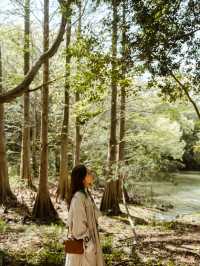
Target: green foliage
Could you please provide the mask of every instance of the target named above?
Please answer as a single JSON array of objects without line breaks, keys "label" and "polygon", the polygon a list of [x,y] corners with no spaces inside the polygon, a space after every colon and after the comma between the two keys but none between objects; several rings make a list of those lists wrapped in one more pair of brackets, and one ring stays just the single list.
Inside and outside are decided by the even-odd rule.
[{"label": "green foliage", "polygon": [[199,137],[199,121],[196,121],[193,128],[190,132],[184,132],[183,137],[183,138],[187,144],[185,148],[185,152],[183,158],[184,162],[186,165],[186,169],[191,170],[199,170],[200,168],[200,160]]},{"label": "green foliage", "polygon": [[106,55],[104,55],[98,51],[96,45],[98,45],[97,40],[92,37],[88,39],[87,37],[79,39],[76,43],[77,45],[72,47],[72,53],[78,62],[78,64],[74,71],[72,70],[70,81],[71,87],[73,92],[78,92],[80,95],[80,101],[74,105],[73,111],[75,116],[79,117],[79,123],[82,125],[86,124],[90,119],[96,116],[102,112],[102,102],[107,95],[106,88],[107,90],[107,81],[106,83],[107,75],[107,71],[108,59]]},{"label": "green foliage", "polygon": [[185,95],[189,92],[191,92],[194,100],[194,95],[199,92],[199,84],[197,81],[200,75],[199,68],[199,56],[200,51],[199,40],[199,20],[197,12],[199,5],[198,0],[194,1],[183,1],[176,0],[172,2],[168,1],[143,0],[131,1],[134,11],[134,20],[139,29],[134,36],[133,44],[134,42],[133,50],[144,63],[146,67],[153,75],[154,79],[164,95],[171,101],[181,98],[185,99]]},{"label": "green foliage", "polygon": [[185,229],[185,225],[178,222],[174,220],[175,221],[162,221],[164,222],[154,221],[152,222],[152,226],[158,226],[164,229],[165,230],[174,230],[180,232],[180,233],[184,231]]},{"label": "green foliage", "polygon": [[41,228],[42,234],[44,238],[44,239],[49,240],[47,239],[55,240],[55,241],[59,240],[59,237],[62,236],[62,235],[66,229],[64,225],[62,224],[60,225],[56,224],[52,224],[49,226],[43,226],[45,227]]},{"label": "green foliage", "polygon": [[36,252],[35,254],[32,253],[24,255],[26,256],[27,262],[31,265],[44,265],[42,264],[49,265],[62,265],[62,264],[64,261],[64,249],[62,244],[60,243],[55,243],[55,242],[50,240],[50,241],[45,243],[44,245],[40,250],[40,252]]},{"label": "green foliage", "polygon": [[63,265],[64,261],[64,255],[63,246],[59,246],[59,248],[57,245],[49,244],[48,246],[42,247],[39,251],[35,252],[33,250],[29,249],[23,250],[19,250],[18,254],[17,252],[16,252],[12,254],[9,254],[9,256],[14,257],[15,265],[20,265],[20,263],[26,263],[26,265],[31,266],[49,265],[53,266],[55,265],[59,266]]},{"label": "green foliage", "polygon": [[126,144],[129,151],[126,156],[129,165],[127,168],[128,175],[136,178],[149,177],[160,171],[169,170],[167,165],[171,166],[171,161],[181,160],[184,150],[185,144],[182,138],[182,131],[180,125],[177,121],[172,121],[171,118],[167,112],[160,112],[160,108],[157,110],[158,103],[156,103],[156,96],[155,98],[151,96],[151,100],[150,100],[143,111],[143,101],[144,97],[149,97],[149,95],[144,96],[144,93],[135,103],[136,109],[138,106],[137,112],[130,114],[128,121],[129,130],[125,138]]},{"label": "green foliage", "polygon": [[102,241],[102,249],[106,265],[110,266],[112,265],[116,262],[118,262],[123,260],[125,255],[122,250],[114,249],[113,248],[113,240],[111,236],[107,236],[109,237],[105,237]]},{"label": "green foliage", "polygon": [[146,264],[148,266],[163,266],[163,264],[159,261],[154,260],[150,259],[149,259]]},{"label": "green foliage", "polygon": [[145,265],[148,266],[176,266],[175,262],[171,260],[169,260],[169,261],[165,263],[159,260],[155,260],[149,259]]},{"label": "green foliage", "polygon": [[167,264],[167,266],[176,266],[175,262],[171,261],[170,260]]},{"label": "green foliage", "polygon": [[111,236],[104,238],[102,244],[102,249],[103,253],[107,254],[111,254],[112,252],[112,242],[113,240]]},{"label": "green foliage", "polygon": [[9,228],[7,224],[4,220],[0,219],[0,233],[5,233],[8,228]]}]

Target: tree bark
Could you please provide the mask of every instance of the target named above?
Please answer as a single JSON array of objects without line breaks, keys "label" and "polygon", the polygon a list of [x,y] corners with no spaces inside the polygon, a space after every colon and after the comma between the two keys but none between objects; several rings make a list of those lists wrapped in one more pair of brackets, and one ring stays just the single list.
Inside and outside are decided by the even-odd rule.
[{"label": "tree bark", "polygon": [[[79,164],[80,162],[80,156],[81,142],[80,125],[79,121],[79,117],[77,116],[75,120],[75,159],[74,166]],[[75,99],[76,103],[79,102],[80,98],[79,94],[77,91],[75,94]]]},{"label": "tree bark", "polygon": [[[120,90],[121,95],[120,96],[120,119],[119,134],[119,138],[118,159],[118,167],[122,166],[124,163],[124,157],[125,143],[124,139],[125,135],[125,125],[126,105],[126,86],[122,83]],[[126,1],[123,1],[122,6],[122,42],[121,40],[122,48],[122,80],[125,79],[126,71],[127,73],[127,66],[126,62],[127,58],[127,44],[126,27],[127,29],[126,20]],[[118,191],[119,199],[121,202],[123,195],[122,196],[122,191],[123,179],[122,181],[123,176],[121,172],[121,170],[119,175],[118,182]],[[129,200],[128,194],[125,188],[124,189],[124,194],[127,201]]]},{"label": "tree bark", "polygon": [[63,0],[58,0],[59,3],[62,11],[62,17],[59,31],[57,36],[51,47],[46,51],[42,54],[32,67],[20,84],[19,84],[14,88],[0,95],[0,103],[2,103],[9,102],[22,95],[27,89],[35,77],[43,63],[45,62],[45,60],[53,56],[57,51],[60,45],[60,44],[63,40],[63,36],[65,32],[65,30],[67,15],[70,5],[72,1],[70,0],[67,1]]},{"label": "tree bark", "polygon": [[70,89],[70,84],[69,80],[70,76],[70,63],[71,57],[70,53],[67,52],[69,48],[71,36],[71,18],[68,19],[68,20],[66,36],[66,60],[65,71],[66,75],[65,82],[65,96],[64,115],[62,128],[61,137],[61,146],[60,169],[59,182],[57,192],[57,197],[58,197],[62,200],[66,200],[68,199],[69,191],[69,174],[68,163],[69,165],[68,158],[68,151],[69,119],[69,105],[70,97],[69,93]]},{"label": "tree bark", "polygon": [[[0,204],[4,204],[8,203],[10,199],[16,199],[16,198],[12,192],[10,187],[8,174],[8,170],[6,154],[6,139],[5,135],[4,116],[4,104],[2,103],[0,103]],[[2,78],[3,75],[2,70],[2,63],[1,46],[0,48],[0,95],[3,91]]]},{"label": "tree bark", "polygon": [[[78,165],[80,162],[80,156],[81,142],[80,125],[79,120],[79,116],[76,116],[75,123],[75,160],[74,165]],[[82,4],[81,0],[79,0],[78,3],[79,14],[78,25],[77,38],[78,42],[80,40],[81,32],[81,20]],[[80,97],[79,92],[76,92],[75,95],[75,102],[78,103],[80,99]],[[78,60],[77,65],[79,62]]]},{"label": "tree bark", "polygon": [[35,178],[38,177],[39,173],[38,168],[39,170],[38,159],[38,142],[40,129],[39,122],[39,120],[37,108],[37,100],[35,97],[32,109],[33,111],[33,125],[31,129],[32,135],[32,153],[31,151],[32,159],[32,167],[33,175]]},{"label": "tree bark", "polygon": [[[22,133],[22,145],[21,156],[20,175],[21,179],[22,179],[26,180],[28,187],[32,187],[31,169],[30,164],[30,145],[31,147],[30,138],[30,119],[29,114],[30,106],[29,91],[28,93],[29,88],[27,88],[27,90],[24,94],[23,98],[24,112],[23,126]],[[24,28],[24,74],[25,76],[28,72],[30,67],[30,0],[26,0],[25,2],[24,11],[25,11]]]},{"label": "tree bark", "polygon": [[[121,88],[120,107],[120,116],[119,141],[118,161],[123,161],[124,159],[124,152],[125,144],[124,140],[125,132],[125,121],[126,101],[126,89],[124,84],[122,84],[120,90]],[[124,0],[123,5],[123,9],[122,33],[122,79],[125,79],[126,71],[126,42],[127,44],[126,35],[126,4]]]},{"label": "tree bark", "polygon": [[[117,22],[118,18],[117,9],[117,0],[112,0],[112,10],[113,14],[112,21],[112,63],[111,86],[111,108],[110,133],[108,153],[108,173],[109,179],[113,177],[113,167],[117,162],[117,140],[116,136],[117,124],[117,87],[116,68],[117,46],[117,31],[118,27]],[[101,211],[116,215],[118,215],[120,212],[118,196],[118,183],[116,180],[112,180],[107,183],[103,196],[101,203],[101,208],[100,206]]]},{"label": "tree bark", "polygon": [[[51,201],[48,188],[48,114],[49,92],[48,80],[49,78],[49,60],[50,59],[46,58],[44,63],[43,74],[43,83],[44,85],[42,89],[42,105],[41,128],[41,141],[40,164],[40,170],[39,189],[33,210],[33,217],[36,218],[48,221],[58,218],[57,213]],[[43,37],[44,53],[48,51],[49,45],[49,0],[44,0],[44,33]]]}]

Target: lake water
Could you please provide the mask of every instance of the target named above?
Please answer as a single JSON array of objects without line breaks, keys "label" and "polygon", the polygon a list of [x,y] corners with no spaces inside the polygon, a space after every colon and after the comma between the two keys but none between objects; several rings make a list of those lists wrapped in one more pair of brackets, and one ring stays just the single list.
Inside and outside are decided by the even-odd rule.
[{"label": "lake water", "polygon": [[176,218],[187,217],[193,218],[200,221],[200,172],[182,172],[173,174],[173,178],[174,182],[154,182],[156,181],[151,182],[152,187],[153,191],[153,198],[157,201],[162,202],[166,204],[170,203],[175,207],[165,212],[161,212],[156,214],[155,218],[163,220],[172,220]]}]

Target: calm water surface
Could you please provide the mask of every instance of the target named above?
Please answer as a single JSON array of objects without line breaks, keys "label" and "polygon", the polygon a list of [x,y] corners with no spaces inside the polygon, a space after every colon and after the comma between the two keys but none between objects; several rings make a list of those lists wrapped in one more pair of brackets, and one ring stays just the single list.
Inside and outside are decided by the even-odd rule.
[{"label": "calm water surface", "polygon": [[155,218],[165,220],[171,220],[177,217],[189,216],[193,216],[200,221],[200,172],[181,172],[173,175],[174,182],[158,182],[154,181],[152,182],[153,196],[154,199],[162,202],[165,204],[171,203],[175,208],[170,209],[166,212],[157,213]]}]

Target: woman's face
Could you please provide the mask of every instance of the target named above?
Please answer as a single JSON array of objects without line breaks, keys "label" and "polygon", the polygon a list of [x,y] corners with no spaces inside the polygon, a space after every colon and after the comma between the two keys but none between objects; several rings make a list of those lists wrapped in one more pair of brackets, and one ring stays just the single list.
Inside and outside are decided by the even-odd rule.
[{"label": "woman's face", "polygon": [[93,182],[94,178],[92,174],[88,171],[86,176],[83,181],[84,187],[87,188],[93,185]]}]

